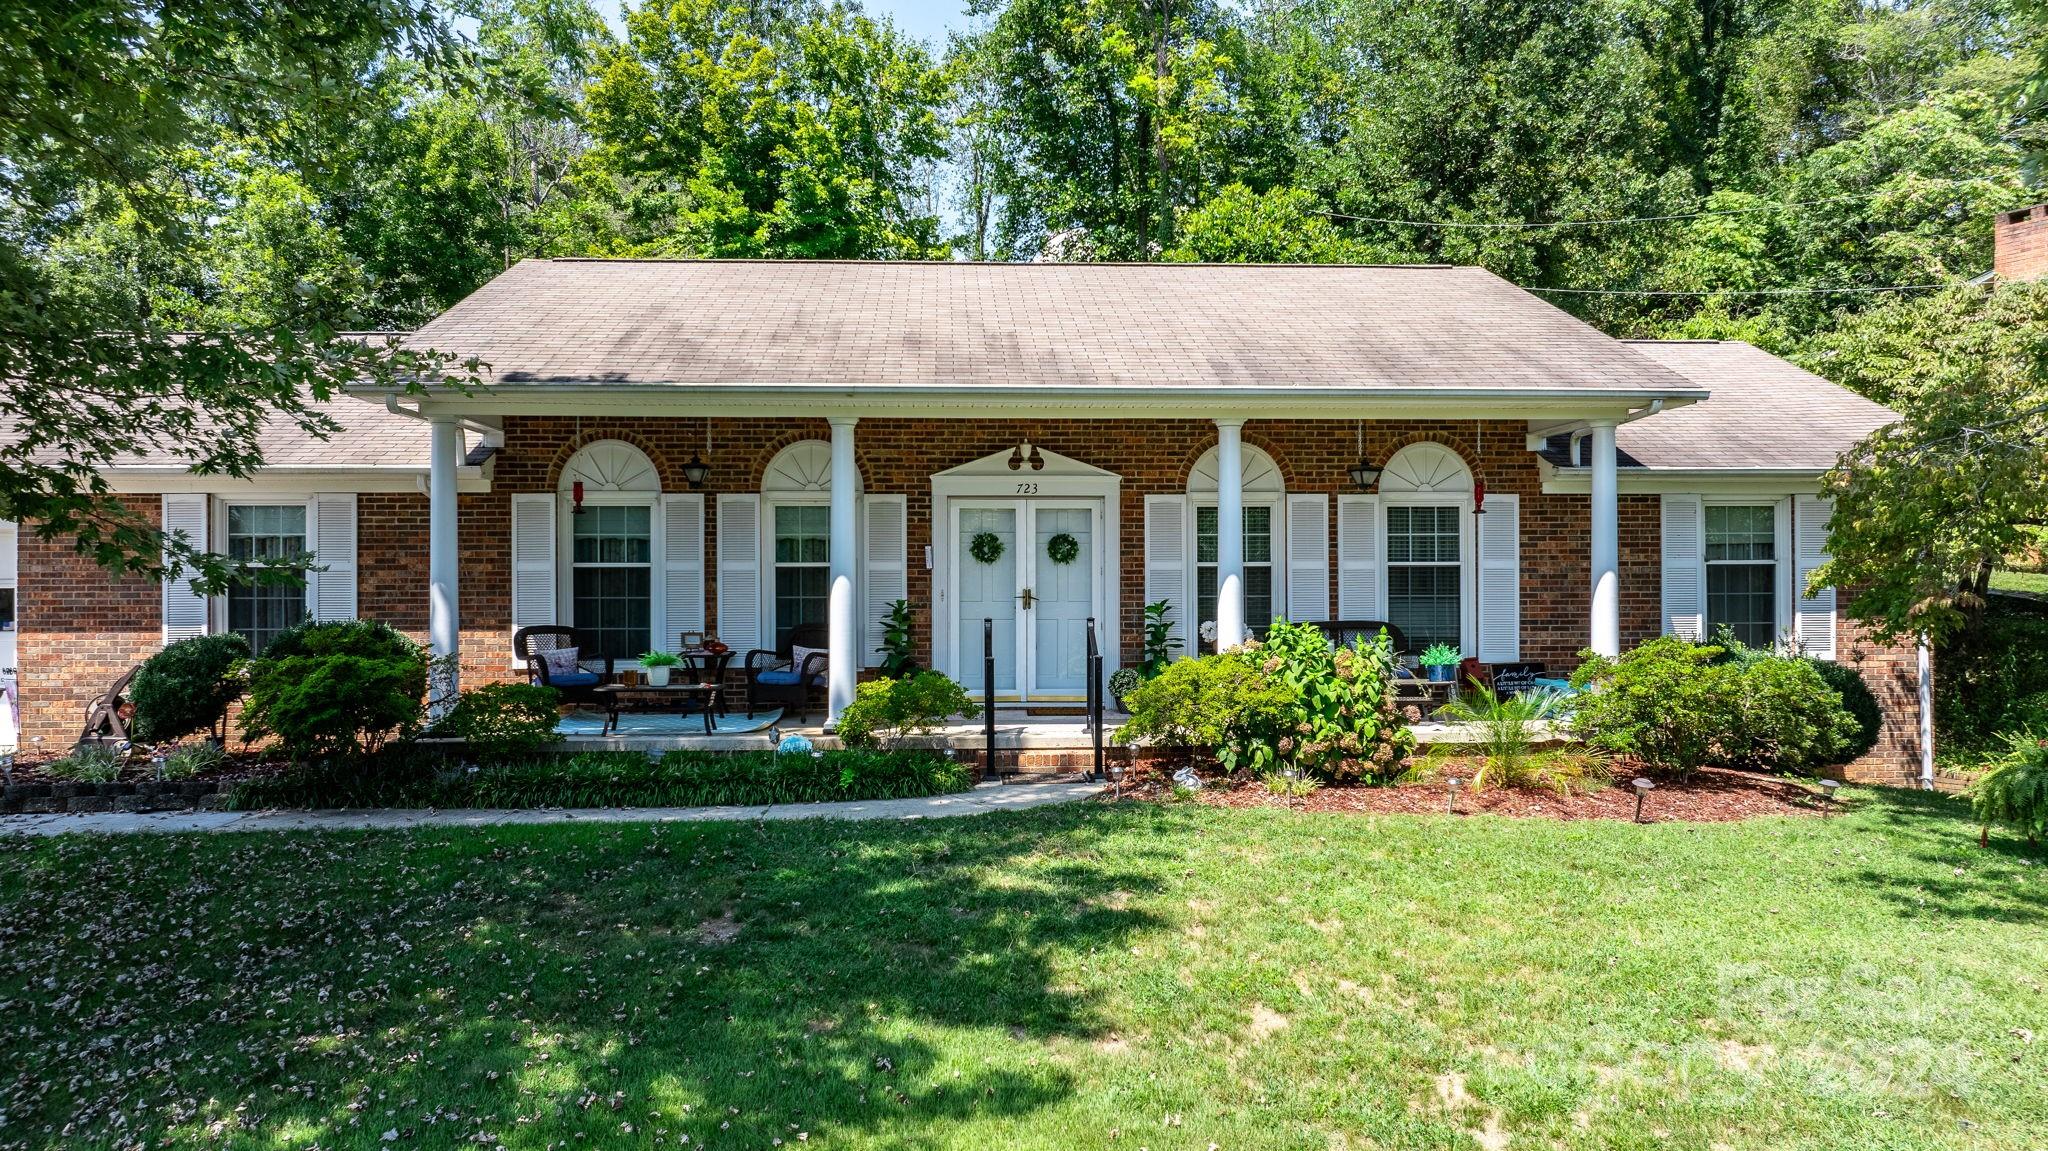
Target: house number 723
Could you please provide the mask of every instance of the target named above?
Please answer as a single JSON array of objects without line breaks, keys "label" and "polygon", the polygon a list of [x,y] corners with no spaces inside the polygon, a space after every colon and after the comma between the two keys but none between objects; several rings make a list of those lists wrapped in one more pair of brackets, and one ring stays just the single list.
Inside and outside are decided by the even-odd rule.
[{"label": "house number 723", "polygon": [[1028,495],[1035,495],[1038,491],[1038,484],[1029,482],[1019,482],[1016,489],[1017,494]]}]

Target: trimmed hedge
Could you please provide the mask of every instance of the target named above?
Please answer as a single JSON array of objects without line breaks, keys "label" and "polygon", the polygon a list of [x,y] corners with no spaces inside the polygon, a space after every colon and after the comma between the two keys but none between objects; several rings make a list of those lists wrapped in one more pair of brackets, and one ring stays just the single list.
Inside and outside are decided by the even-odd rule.
[{"label": "trimmed hedge", "polygon": [[542,756],[493,766],[464,767],[455,759],[415,746],[389,749],[358,764],[306,769],[239,784],[226,800],[231,808],[498,808],[756,805],[917,797],[963,791],[973,785],[973,769],[941,753],[925,749],[826,751],[819,755],[675,750],[656,761],[639,752],[593,751],[566,757]]}]

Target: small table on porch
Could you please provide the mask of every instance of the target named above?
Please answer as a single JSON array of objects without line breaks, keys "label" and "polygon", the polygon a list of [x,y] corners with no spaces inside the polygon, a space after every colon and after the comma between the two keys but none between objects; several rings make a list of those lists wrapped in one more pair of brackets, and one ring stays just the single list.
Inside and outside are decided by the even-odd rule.
[{"label": "small table on porch", "polygon": [[701,683],[675,682],[659,686],[644,684],[631,685],[607,684],[593,689],[603,697],[606,709],[606,721],[602,735],[616,734],[621,711],[631,708],[662,703],[694,704],[694,709],[702,714],[706,735],[714,733],[715,714],[723,710],[723,684],[714,681]]}]

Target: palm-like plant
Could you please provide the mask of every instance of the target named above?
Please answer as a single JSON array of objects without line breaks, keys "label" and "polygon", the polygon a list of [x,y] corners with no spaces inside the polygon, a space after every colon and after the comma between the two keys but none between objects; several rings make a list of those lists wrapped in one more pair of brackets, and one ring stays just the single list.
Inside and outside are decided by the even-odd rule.
[{"label": "palm-like plant", "polygon": [[1440,713],[1455,722],[1471,724],[1481,729],[1481,745],[1486,753],[1484,765],[1472,780],[1475,789],[1513,784],[1521,775],[1533,740],[1533,725],[1558,713],[1561,698],[1554,692],[1537,691],[1502,697],[1490,687],[1475,685],[1442,708]]}]

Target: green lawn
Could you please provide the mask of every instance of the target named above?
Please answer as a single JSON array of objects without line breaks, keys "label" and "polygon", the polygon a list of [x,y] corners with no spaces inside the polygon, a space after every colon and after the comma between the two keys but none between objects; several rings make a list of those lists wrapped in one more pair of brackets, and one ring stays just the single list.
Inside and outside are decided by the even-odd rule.
[{"label": "green lawn", "polygon": [[2048,572],[2035,572],[1999,570],[1993,572],[1989,585],[1994,589],[2042,594],[2048,594]]},{"label": "green lawn", "polygon": [[120,1146],[544,1148],[1210,1148],[1516,1147],[1765,1148],[2039,1147],[2048,1115],[2048,869],[2007,838],[1984,852],[1957,800],[1862,791],[1848,816],[1699,826],[1432,818],[1359,818],[1125,803],[911,824],[588,826],[376,834],[244,834],[0,843],[0,1147]]}]

